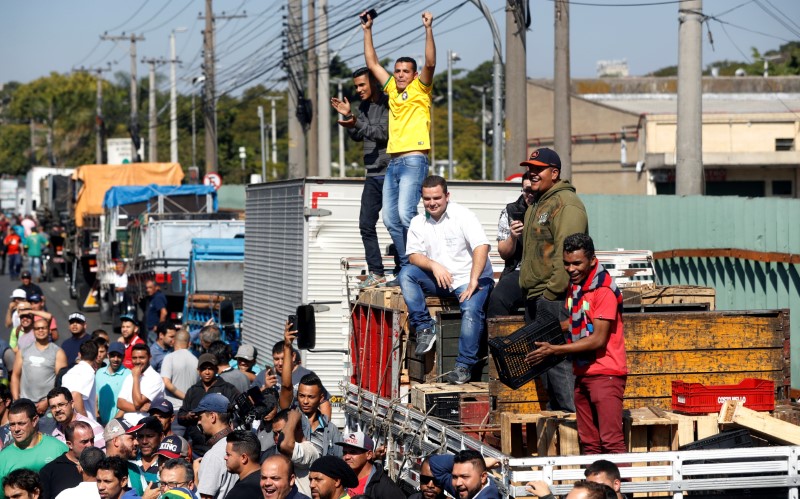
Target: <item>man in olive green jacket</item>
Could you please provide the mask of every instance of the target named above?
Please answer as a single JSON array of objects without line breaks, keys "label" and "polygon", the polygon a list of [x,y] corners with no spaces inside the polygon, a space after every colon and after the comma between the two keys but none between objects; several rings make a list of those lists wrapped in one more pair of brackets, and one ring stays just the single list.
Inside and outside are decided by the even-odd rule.
[{"label": "man in olive green jacket", "polygon": [[[560,179],[561,162],[556,152],[546,147],[532,152],[529,159],[519,164],[527,167],[536,196],[534,203],[526,212],[523,231],[523,253],[520,271],[520,286],[526,295],[526,322],[531,322],[543,311],[552,315],[562,321],[567,319],[565,301],[569,278],[564,267],[562,256],[564,238],[575,233],[588,233],[588,220],[585,208],[569,181]],[[564,360],[541,376],[548,393],[548,409],[574,412],[574,379],[571,362]]]}]

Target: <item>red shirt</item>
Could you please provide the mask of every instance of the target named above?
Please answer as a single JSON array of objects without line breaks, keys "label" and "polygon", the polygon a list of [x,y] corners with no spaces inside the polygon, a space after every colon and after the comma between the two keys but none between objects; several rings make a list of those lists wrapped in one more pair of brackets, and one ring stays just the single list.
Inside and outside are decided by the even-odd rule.
[{"label": "red shirt", "polygon": [[349,496],[352,497],[359,495],[363,495],[367,484],[370,477],[371,473],[359,479],[358,487],[354,488],[348,488],[347,491]]},{"label": "red shirt", "polygon": [[575,375],[614,375],[618,376],[627,374],[627,367],[622,318],[618,311],[619,306],[614,292],[606,287],[600,287],[593,290],[585,292],[582,299],[589,303],[589,308],[586,312],[588,321],[594,322],[595,319],[603,319],[611,322],[608,342],[604,347],[600,347],[595,351],[596,357],[595,361],[585,367],[578,367],[573,362],[573,368]]},{"label": "red shirt", "polygon": [[4,243],[6,247],[6,253],[9,255],[20,254],[20,250],[21,238],[16,233],[5,236]]},{"label": "red shirt", "polygon": [[140,344],[144,344],[144,342],[138,335],[134,335],[132,342],[129,344],[122,342],[125,346],[125,351],[123,360],[123,364],[126,368],[131,369],[133,368],[132,359],[132,350],[134,345]]}]

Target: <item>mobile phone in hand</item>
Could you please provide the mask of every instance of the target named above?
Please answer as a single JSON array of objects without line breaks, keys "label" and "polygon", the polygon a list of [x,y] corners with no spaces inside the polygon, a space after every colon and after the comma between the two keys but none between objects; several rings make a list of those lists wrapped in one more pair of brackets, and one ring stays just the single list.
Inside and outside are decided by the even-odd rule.
[{"label": "mobile phone in hand", "polygon": [[297,329],[297,315],[288,315],[288,321],[291,325],[289,330],[292,331],[296,331]]},{"label": "mobile phone in hand", "polygon": [[375,20],[374,19],[379,16],[377,12],[374,8],[367,10],[366,14],[360,16],[360,17],[362,24],[366,24],[369,19]]}]

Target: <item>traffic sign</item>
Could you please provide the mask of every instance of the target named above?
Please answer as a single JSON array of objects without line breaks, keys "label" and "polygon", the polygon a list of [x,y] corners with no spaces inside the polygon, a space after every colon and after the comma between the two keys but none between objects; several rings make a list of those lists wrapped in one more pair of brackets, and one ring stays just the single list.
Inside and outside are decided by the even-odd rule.
[{"label": "traffic sign", "polygon": [[203,185],[212,185],[217,191],[222,184],[222,179],[220,175],[216,173],[211,172],[206,174],[203,179]]}]

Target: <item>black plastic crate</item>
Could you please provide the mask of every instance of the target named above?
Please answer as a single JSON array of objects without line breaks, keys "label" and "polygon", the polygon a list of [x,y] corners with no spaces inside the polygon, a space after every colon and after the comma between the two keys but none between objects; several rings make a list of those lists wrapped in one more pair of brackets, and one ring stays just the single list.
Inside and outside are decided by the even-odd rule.
[{"label": "black plastic crate", "polygon": [[680,450],[708,450],[725,449],[748,448],[753,446],[753,442],[750,433],[747,429],[739,429],[737,430],[725,431],[713,436],[698,440],[680,447]]},{"label": "black plastic crate", "polygon": [[490,351],[495,363],[500,381],[514,389],[519,388],[564,360],[565,356],[551,356],[538,364],[532,365],[525,361],[526,354],[535,348],[534,342],[545,342],[553,344],[565,344],[565,339],[560,324],[556,318],[549,314],[540,312],[534,322],[528,324],[508,336],[489,339],[488,342]]},{"label": "black plastic crate", "polygon": [[450,422],[460,423],[460,397],[459,393],[450,393],[440,394],[436,393],[434,394],[427,394],[425,397],[426,409],[429,410],[433,407],[433,409],[429,412],[429,416]]}]

